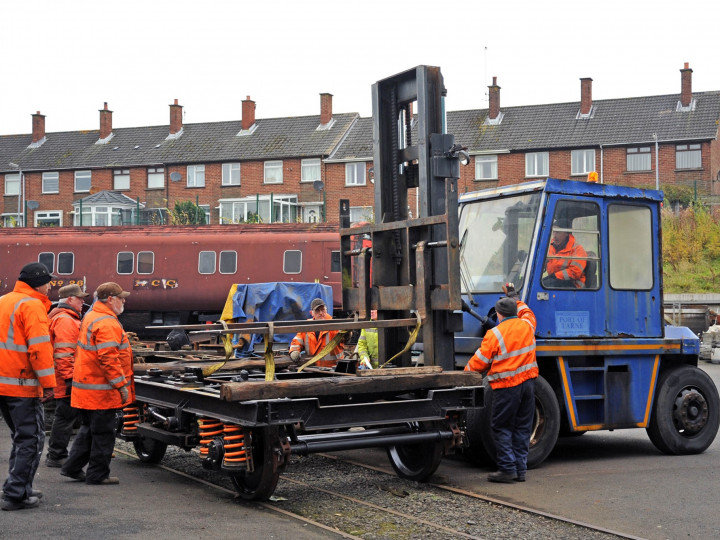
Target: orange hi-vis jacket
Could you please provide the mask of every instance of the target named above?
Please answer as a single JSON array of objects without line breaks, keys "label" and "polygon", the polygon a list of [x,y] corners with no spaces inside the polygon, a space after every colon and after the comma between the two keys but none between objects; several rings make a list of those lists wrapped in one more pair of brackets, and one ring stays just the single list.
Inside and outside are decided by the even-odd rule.
[{"label": "orange hi-vis jacket", "polygon": [[80,325],[80,315],[68,305],[61,303],[50,312],[50,335],[54,353],[55,371],[57,386],[54,393],[55,399],[70,397],[65,381],[73,378],[75,355]]},{"label": "orange hi-vis jacket", "polygon": [[[587,254],[585,250],[581,245],[576,243],[574,236],[570,234],[566,246],[561,250],[557,251],[551,243],[549,250],[548,255],[562,258],[556,258],[548,259],[547,266],[547,270],[548,274],[562,280],[572,280],[576,288],[584,288],[586,279],[585,270],[587,263]],[[572,257],[582,257],[573,261]]]},{"label": "orange hi-vis jacket", "polygon": [[518,313],[517,318],[527,320],[532,326],[535,332],[537,328],[537,323],[536,318],[534,314],[530,308],[524,302],[520,300],[516,300],[517,304],[517,311]]},{"label": "orange hi-vis jacket", "polygon": [[12,292],[0,297],[0,395],[4,396],[36,398],[43,395],[43,388],[55,388],[55,378],[47,312],[51,305],[47,297],[23,282],[17,281]]},{"label": "orange hi-vis jacket", "polygon": [[119,389],[124,386],[128,387],[130,402],[134,401],[133,362],[131,346],[121,324],[112,310],[98,300],[84,317],[80,327],[76,353],[72,387],[71,406],[79,409],[97,410],[119,409],[123,405]]},{"label": "orange hi-vis jacket", "polygon": [[538,376],[539,372],[536,359],[534,330],[528,321],[515,317],[508,317],[486,333],[480,348],[476,352],[465,367],[465,371],[488,372],[488,380],[492,389],[513,387]]},{"label": "orange hi-vis jacket", "polygon": [[[338,331],[319,331],[317,337],[315,331],[299,332],[293,339],[289,348],[290,352],[295,351],[304,351],[308,355],[314,356],[328,344],[337,335]],[[334,367],[337,363],[338,359],[342,357],[344,350],[343,344],[340,343],[320,360],[317,361],[315,365],[322,367]],[[325,320],[333,320],[330,315],[326,313]]]}]

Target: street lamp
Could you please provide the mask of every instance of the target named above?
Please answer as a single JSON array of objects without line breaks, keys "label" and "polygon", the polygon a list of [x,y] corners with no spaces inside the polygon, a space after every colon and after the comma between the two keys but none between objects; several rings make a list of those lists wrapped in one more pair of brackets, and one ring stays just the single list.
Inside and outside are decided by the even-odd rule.
[{"label": "street lamp", "polygon": [[22,219],[23,227],[27,226],[26,225],[25,213],[23,212],[25,201],[25,179],[20,166],[20,165],[10,161],[9,166],[18,170],[19,176],[18,210],[17,213],[19,219],[20,219],[21,212],[23,217]]}]

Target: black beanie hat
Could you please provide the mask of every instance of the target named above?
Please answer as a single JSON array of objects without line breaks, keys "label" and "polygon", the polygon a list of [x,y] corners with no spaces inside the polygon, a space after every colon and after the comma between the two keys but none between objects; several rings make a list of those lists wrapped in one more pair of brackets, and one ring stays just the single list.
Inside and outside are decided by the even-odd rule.
[{"label": "black beanie hat", "polygon": [[497,313],[505,317],[517,316],[517,302],[513,299],[508,297],[504,297],[499,299],[496,303],[495,308]]},{"label": "black beanie hat", "polygon": [[47,268],[44,264],[37,262],[25,264],[21,271],[18,280],[24,282],[33,288],[34,288],[44,285],[54,279],[54,276],[50,274]]}]

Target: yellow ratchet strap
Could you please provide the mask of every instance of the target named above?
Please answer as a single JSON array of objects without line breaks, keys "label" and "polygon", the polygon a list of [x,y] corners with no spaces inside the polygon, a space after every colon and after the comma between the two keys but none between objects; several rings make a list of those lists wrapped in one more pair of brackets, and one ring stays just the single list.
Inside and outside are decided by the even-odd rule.
[{"label": "yellow ratchet strap", "polygon": [[407,352],[412,346],[415,342],[419,333],[421,326],[421,319],[419,314],[416,311],[415,313],[417,320],[415,328],[412,331],[409,337],[409,339],[404,348],[376,369],[381,369],[391,362],[396,358]]},{"label": "yellow ratchet strap", "polygon": [[321,359],[331,351],[339,344],[343,337],[347,332],[347,330],[340,330],[332,340],[319,352],[299,368],[298,368],[297,372],[301,372],[304,368],[309,366]]}]

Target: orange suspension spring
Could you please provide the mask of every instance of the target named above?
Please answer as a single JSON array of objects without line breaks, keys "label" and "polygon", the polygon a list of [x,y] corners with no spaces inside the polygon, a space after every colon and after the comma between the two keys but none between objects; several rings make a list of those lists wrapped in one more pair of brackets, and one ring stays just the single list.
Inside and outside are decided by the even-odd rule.
[{"label": "orange suspension spring", "polygon": [[207,457],[208,453],[208,448],[214,437],[223,433],[223,423],[212,418],[199,418],[198,421],[200,441],[200,453],[202,457]]},{"label": "orange suspension spring", "polygon": [[228,467],[236,467],[245,464],[247,460],[243,430],[240,426],[233,424],[224,424],[224,430],[223,441],[224,453],[223,466]]},{"label": "orange suspension spring", "polygon": [[122,433],[126,435],[135,434],[137,431],[137,425],[140,421],[140,412],[136,404],[134,403],[122,409],[123,417],[123,422]]}]

